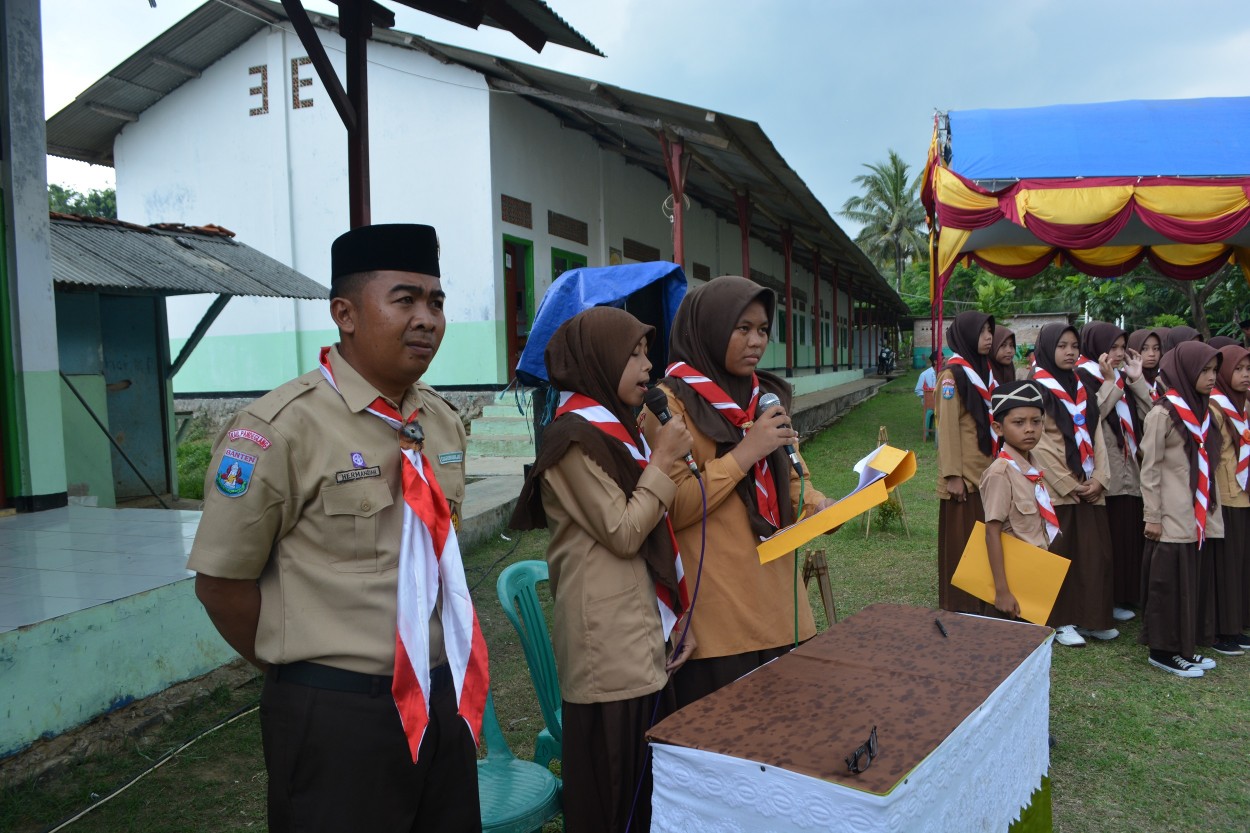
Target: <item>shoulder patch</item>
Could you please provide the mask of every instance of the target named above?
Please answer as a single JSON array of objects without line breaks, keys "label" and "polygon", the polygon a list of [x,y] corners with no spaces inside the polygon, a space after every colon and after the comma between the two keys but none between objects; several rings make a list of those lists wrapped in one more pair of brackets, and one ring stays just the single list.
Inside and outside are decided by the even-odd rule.
[{"label": "shoulder patch", "polygon": [[954,398],[956,387],[952,380],[945,380],[941,387],[941,397],[948,400]]},{"label": "shoulder patch", "polygon": [[426,393],[445,404],[452,412],[458,414],[458,408],[453,404],[434,388],[423,382],[417,382],[416,386],[418,390],[422,395],[423,402],[426,401]]},{"label": "shoulder patch", "polygon": [[217,490],[224,496],[233,498],[242,496],[249,487],[258,458],[235,450],[227,448],[223,452],[221,460],[214,480]]},{"label": "shoulder patch", "polygon": [[245,439],[257,444],[262,450],[270,448],[271,443],[268,439],[259,433],[248,429],[234,429],[229,431],[227,435],[228,439],[232,441],[240,439]]}]

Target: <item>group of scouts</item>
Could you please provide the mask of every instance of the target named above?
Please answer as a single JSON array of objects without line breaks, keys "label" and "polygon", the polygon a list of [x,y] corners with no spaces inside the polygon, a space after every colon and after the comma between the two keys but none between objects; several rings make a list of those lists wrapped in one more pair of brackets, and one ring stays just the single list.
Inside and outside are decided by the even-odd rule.
[{"label": "group of scouts", "polygon": [[[1029,367],[1015,367],[1015,335],[983,312],[960,312],[947,331],[951,355],[935,379],[939,510],[939,598],[944,609],[983,614],[1019,615],[1018,588],[1007,583],[1000,537],[1006,533],[1071,561],[1048,622],[1061,646],[1082,647],[1087,641],[1118,638],[1116,623],[1142,616],[1139,642],[1149,648],[1149,665],[1181,677],[1199,677],[1217,665],[1198,649],[1238,657],[1250,649],[1250,566],[1246,565],[1250,534],[1250,409],[1250,350],[1228,337],[1206,341],[1191,327],[1140,329],[1130,333],[1106,322],[1090,321],[1081,328],[1051,324],[1039,331]],[[977,521],[983,521],[996,596],[992,607],[951,585],[951,578]]]}]

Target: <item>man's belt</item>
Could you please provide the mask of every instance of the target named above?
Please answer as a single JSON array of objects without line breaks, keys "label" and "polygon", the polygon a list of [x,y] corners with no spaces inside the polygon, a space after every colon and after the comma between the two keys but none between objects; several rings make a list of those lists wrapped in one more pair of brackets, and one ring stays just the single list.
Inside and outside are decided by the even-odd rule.
[{"label": "man's belt", "polygon": [[[375,696],[392,691],[392,676],[372,675],[305,661],[291,663],[272,666],[275,681],[326,690]],[[431,691],[436,692],[452,685],[452,680],[449,665],[443,664],[431,670]]]}]

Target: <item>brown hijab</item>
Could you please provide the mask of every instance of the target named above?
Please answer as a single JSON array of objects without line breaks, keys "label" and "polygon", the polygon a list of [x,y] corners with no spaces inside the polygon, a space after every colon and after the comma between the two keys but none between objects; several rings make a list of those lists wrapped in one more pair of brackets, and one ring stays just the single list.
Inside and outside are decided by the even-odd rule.
[{"label": "brown hijab", "polygon": [[[733,329],[746,307],[756,300],[762,304],[771,322],[775,307],[774,292],[748,279],[737,276],[722,276],[698,287],[685,296],[674,318],[669,346],[670,362],[685,362],[715,383],[744,409],[750,404],[752,386],[751,378],[731,375],[725,368],[725,359]],[[689,421],[716,444],[717,457],[723,456],[742,440],[742,431],[682,380],[668,376],[662,383],[676,395],[686,409]],[[768,456],[769,472],[773,478],[783,527],[795,522],[795,512],[789,497],[790,464],[784,450],[779,449]],[[777,530],[761,516],[757,506],[753,473],[749,473],[734,488],[746,508],[753,532],[758,536],[769,536]],[[756,370],[761,395],[774,392],[780,399],[783,407],[789,412],[792,399],[791,387],[784,379],[766,371]]]},{"label": "brown hijab", "polygon": [[[1065,370],[1058,367],[1055,360],[1055,354],[1059,340],[1066,331],[1079,336],[1074,326],[1060,324],[1050,324],[1042,328],[1038,335],[1036,349],[1036,366],[1049,372],[1060,384],[1072,399],[1076,402],[1079,387],[1082,383],[1075,370]],[[1065,449],[1065,459],[1069,472],[1078,479],[1084,478],[1079,449],[1075,437],[1075,426],[1071,416],[1061,401],[1048,390],[1044,399],[1046,412],[1054,421],[1064,439]],[[1098,413],[1096,392],[1087,391],[1087,424],[1092,444],[1096,444],[1097,432],[1090,418]]]},{"label": "brown hijab", "polygon": [[[1085,324],[1080,332],[1081,344],[1081,353],[1084,358],[1097,362],[1100,356],[1108,352],[1116,340],[1123,336],[1127,342],[1127,333],[1113,324],[1097,321],[1090,321]],[[1089,371],[1078,368],[1077,375],[1086,387],[1090,404],[1097,410],[1096,397],[1101,384]],[[1103,419],[1115,437],[1118,446],[1122,451],[1125,447],[1123,429],[1117,414],[1114,409]],[[1135,413],[1136,409],[1130,405],[1130,412]],[[1131,395],[1126,391],[1125,396]]]},{"label": "brown hijab", "polygon": [[1240,346],[1240,342],[1227,336],[1214,336],[1205,343],[1221,351],[1224,347],[1231,346]]},{"label": "brown hijab", "polygon": [[1168,329],[1166,334],[1163,338],[1162,348],[1165,353],[1171,350],[1179,344],[1191,341],[1202,341],[1201,334],[1194,328],[1187,326],[1179,326]]},{"label": "brown hijab", "polygon": [[[990,356],[981,356],[977,349],[981,331],[987,323],[994,330],[994,316],[977,311],[966,311],[957,314],[947,331],[947,343],[952,351],[968,361],[980,378],[988,385],[992,375]],[[956,386],[965,410],[971,415],[975,423],[979,450],[985,457],[992,457],[995,452],[991,440],[988,415],[982,397],[962,370],[956,369],[953,374]]]},{"label": "brown hijab", "polygon": [[[1163,345],[1164,335],[1158,328],[1152,329],[1137,329],[1128,335],[1127,347],[1139,353],[1141,352],[1148,338],[1153,335],[1159,340],[1161,351]],[[1152,368],[1143,367],[1143,376],[1148,384],[1153,386],[1158,373],[1158,363]]]},{"label": "brown hijab", "polygon": [[[549,380],[558,391],[581,393],[611,411],[620,421],[639,448],[643,447],[633,411],[618,398],[617,389],[631,353],[642,338],[651,339],[656,331],[622,310],[610,307],[593,307],[569,319],[554,332],[544,352]],[[522,530],[546,527],[547,519],[541,496],[541,474],[561,460],[572,444],[578,444],[586,456],[615,481],[627,498],[631,496],[643,471],[623,444],[577,414],[567,413],[555,419],[543,432],[541,450],[526,479],[509,525]],[[675,556],[667,526],[660,522],[650,533],[639,551],[654,578],[678,596]]]},{"label": "brown hijab", "polygon": [[989,358],[991,369],[995,378],[1000,385],[1015,381],[1014,349],[1013,353],[1013,360],[1003,363],[997,361],[998,352],[1005,342],[1010,340],[1015,347],[1015,332],[1003,326],[995,325],[993,331],[993,338]]},{"label": "brown hijab", "polygon": [[[1199,395],[1195,389],[1196,380],[1201,371],[1212,358],[1217,359],[1217,375],[1221,368],[1222,353],[1200,341],[1180,341],[1160,359],[1160,372],[1167,388],[1175,391],[1193,413],[1200,425],[1207,414],[1209,397]],[[1190,460],[1189,486],[1191,492],[1196,491],[1198,482],[1198,453],[1197,445],[1176,408],[1168,399],[1162,398],[1156,403],[1167,411],[1181,436]],[[1205,445],[1212,470],[1220,456],[1222,446],[1220,432],[1209,431]],[[1215,482],[1213,476],[1210,480],[1211,495],[1215,493]]]}]

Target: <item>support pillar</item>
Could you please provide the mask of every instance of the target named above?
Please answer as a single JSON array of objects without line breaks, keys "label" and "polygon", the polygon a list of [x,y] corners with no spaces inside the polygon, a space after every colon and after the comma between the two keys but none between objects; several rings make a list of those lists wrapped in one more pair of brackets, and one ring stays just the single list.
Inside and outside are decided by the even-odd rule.
[{"label": "support pillar", "polygon": [[372,27],[370,2],[342,3],[339,7],[341,32],[346,42],[346,92],[355,114],[355,124],[348,127],[348,157],[350,224],[352,228],[369,225],[371,219],[367,43],[371,39]]},{"label": "support pillar", "polygon": [[0,415],[6,493],[19,510],[32,511],[66,505],[67,493],[55,303],[50,260],[40,0],[5,0],[0,6],[0,183],[3,192],[3,259],[0,263],[0,369],[4,403]]},{"label": "support pillar", "polygon": [[787,336],[786,343],[786,377],[792,377],[795,361],[795,348],[797,340],[797,329],[793,311],[792,271],[793,233],[789,227],[782,229],[781,238],[783,254],[786,327]]},{"label": "support pillar", "polygon": [[836,260],[833,264],[833,278],[832,335],[832,348],[831,365],[833,370],[837,371],[841,362],[840,351],[840,279],[839,267]]},{"label": "support pillar", "polygon": [[742,276],[750,279],[750,247],[751,205],[748,191],[735,194],[741,243]]},{"label": "support pillar", "polygon": [[670,139],[662,132],[659,137],[663,148],[665,165],[674,202],[672,224],[673,260],[685,269],[684,252],[684,186],[690,158],[684,154],[684,143],[679,139]]}]

